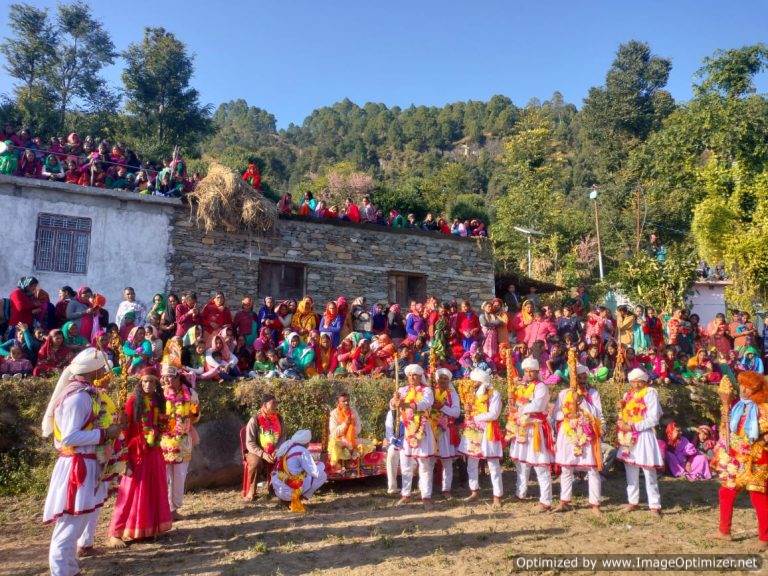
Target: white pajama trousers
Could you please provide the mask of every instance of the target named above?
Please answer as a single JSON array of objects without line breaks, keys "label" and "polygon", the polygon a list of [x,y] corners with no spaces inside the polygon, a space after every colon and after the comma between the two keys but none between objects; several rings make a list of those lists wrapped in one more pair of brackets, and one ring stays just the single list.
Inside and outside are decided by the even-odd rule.
[{"label": "white pajama trousers", "polygon": [[[657,471],[651,468],[642,468],[644,475],[646,492],[648,500],[649,510],[661,509],[661,502],[658,484]],[[640,467],[632,464],[625,463],[626,476],[627,480],[627,495],[629,504],[635,505],[639,504],[640,494],[639,477]]]},{"label": "white pajama trousers", "polygon": [[540,490],[540,503],[546,506],[551,506],[552,502],[552,484],[550,468],[549,464],[538,466],[533,466],[529,464],[517,461],[516,463],[517,473],[517,495],[520,499],[527,497],[528,484],[531,468],[535,470]]},{"label": "white pajama trousers", "polygon": [[452,487],[453,473],[453,468],[454,458],[441,458],[442,470],[442,492],[446,493],[451,491]]},{"label": "white pajama trousers", "polygon": [[[500,459],[488,459],[487,463],[491,480],[492,488],[494,497],[502,497],[503,493],[502,472]],[[479,490],[479,458],[467,457],[467,470],[470,490],[474,492]]]},{"label": "white pajama trousers", "polygon": [[179,463],[166,463],[169,502],[171,511],[174,512],[182,506],[183,502],[185,483],[189,462],[183,462]]},{"label": "white pajama trousers", "polygon": [[387,449],[386,462],[388,493],[390,494],[394,494],[398,492],[397,481],[397,477],[399,469],[400,459],[399,450],[394,445],[390,444]]},{"label": "white pajama trousers", "polygon": [[413,476],[417,466],[419,471],[419,488],[422,499],[430,499],[432,495],[433,481],[434,457],[424,458],[416,458],[404,455],[401,450],[400,457],[401,481],[402,485],[401,492],[402,497],[408,497],[411,495]]},{"label": "white pajama trousers", "polygon": [[[562,467],[560,479],[560,501],[564,503],[570,503],[572,499],[573,485],[575,475],[573,468],[567,467]],[[599,506],[601,494],[601,478],[599,472],[593,468],[587,469],[588,488],[589,504],[593,506]]]},{"label": "white pajama trousers", "polygon": [[80,548],[86,548],[94,546],[95,536],[101,512],[101,508],[98,508],[88,515],[88,519],[80,536],[77,542],[77,546]]},{"label": "white pajama trousers", "polygon": [[73,576],[80,571],[79,564],[76,557],[77,543],[92,517],[98,518],[98,509],[87,514],[75,515],[64,514],[57,519],[54,526],[49,552],[49,565],[51,576]]}]

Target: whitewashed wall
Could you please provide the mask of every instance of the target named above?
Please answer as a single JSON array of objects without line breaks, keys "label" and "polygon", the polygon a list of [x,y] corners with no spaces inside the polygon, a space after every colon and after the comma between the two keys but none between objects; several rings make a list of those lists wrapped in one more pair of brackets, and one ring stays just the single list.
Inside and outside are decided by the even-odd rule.
[{"label": "whitewashed wall", "polygon": [[693,293],[690,299],[691,305],[691,312],[700,315],[700,326],[707,326],[710,321],[713,320],[717,313],[726,313],[725,289],[731,282],[695,282],[693,289]]},{"label": "whitewashed wall", "polygon": [[[0,294],[7,296],[22,275],[35,275],[55,303],[59,287],[70,284],[75,290],[81,286],[86,285],[106,296],[108,309],[112,318],[121,299],[122,289],[127,285],[134,286],[138,299],[148,302],[154,293],[164,292],[168,283],[167,260],[170,248],[171,216],[180,202],[176,200],[143,196],[132,193],[82,187],[4,176],[0,175],[0,230],[2,230],[3,246],[0,252]],[[87,274],[67,274],[36,270],[34,266],[34,253],[37,219],[40,212],[69,216],[91,218],[92,224],[88,260]]]}]

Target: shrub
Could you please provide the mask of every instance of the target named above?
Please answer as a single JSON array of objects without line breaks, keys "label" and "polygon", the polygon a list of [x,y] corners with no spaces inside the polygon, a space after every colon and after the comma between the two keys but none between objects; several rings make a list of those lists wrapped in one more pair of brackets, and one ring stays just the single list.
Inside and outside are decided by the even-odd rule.
[{"label": "shrub", "polygon": [[467,220],[478,219],[486,223],[489,223],[489,214],[485,206],[484,201],[482,196],[475,194],[462,194],[455,197],[451,204],[450,213],[450,218],[453,219]]}]

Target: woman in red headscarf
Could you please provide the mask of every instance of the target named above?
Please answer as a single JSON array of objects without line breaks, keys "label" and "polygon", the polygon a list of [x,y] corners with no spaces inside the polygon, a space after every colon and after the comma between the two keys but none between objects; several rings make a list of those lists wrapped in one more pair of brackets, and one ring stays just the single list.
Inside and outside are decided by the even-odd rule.
[{"label": "woman in red headscarf", "polygon": [[249,163],[247,169],[242,176],[242,180],[246,182],[251,185],[254,189],[259,190],[261,183],[261,175],[259,169],[255,163]]},{"label": "woman in red headscarf", "polygon": [[146,368],[141,372],[140,381],[127,399],[124,410],[128,423],[124,433],[128,451],[128,467],[132,473],[122,476],[109,529],[109,547],[124,547],[126,541],[150,538],[171,529],[172,520],[167,491],[166,466],[160,446],[160,441],[166,424],[164,396],[157,377],[152,369]]},{"label": "woman in red headscarf", "polygon": [[71,348],[67,346],[62,332],[58,328],[50,331],[48,335],[38,351],[38,356],[37,363],[33,371],[33,376],[45,377],[49,377],[57,372],[61,372],[68,364],[75,353]]},{"label": "woman in red headscarf", "polygon": [[225,299],[223,293],[217,292],[214,297],[205,306],[202,311],[202,321],[204,332],[204,339],[207,347],[209,347],[214,336],[218,334],[225,326],[230,326],[234,323],[230,310],[225,304]]}]

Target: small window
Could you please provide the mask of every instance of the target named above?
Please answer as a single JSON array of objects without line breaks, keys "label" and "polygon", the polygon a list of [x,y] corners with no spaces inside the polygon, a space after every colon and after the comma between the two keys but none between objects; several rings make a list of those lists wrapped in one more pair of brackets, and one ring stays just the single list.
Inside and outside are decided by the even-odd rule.
[{"label": "small window", "polygon": [[299,299],[303,297],[305,293],[305,281],[304,266],[300,264],[291,264],[259,261],[259,265],[258,288],[260,297],[272,296],[276,299]]},{"label": "small window", "polygon": [[34,264],[36,269],[42,271],[49,271],[73,274],[87,274],[88,257],[91,229],[91,219],[42,213],[38,217],[36,234]]},{"label": "small window", "polygon": [[402,306],[408,306],[412,300],[423,301],[426,299],[426,276],[392,272],[389,276],[389,301],[398,303]]}]

